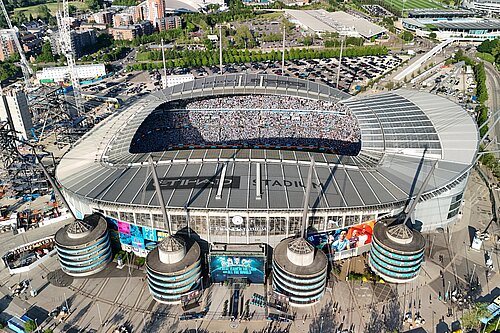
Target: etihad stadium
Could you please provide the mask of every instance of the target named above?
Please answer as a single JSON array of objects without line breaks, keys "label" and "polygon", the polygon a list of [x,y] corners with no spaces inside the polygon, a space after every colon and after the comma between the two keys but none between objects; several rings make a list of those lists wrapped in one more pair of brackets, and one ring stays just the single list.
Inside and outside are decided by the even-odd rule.
[{"label": "etihad stadium", "polygon": [[[115,226],[115,237],[124,248],[144,257],[169,232],[188,232],[211,244],[265,244],[273,248],[281,241],[300,232],[309,167],[312,162],[311,191],[307,207],[308,235],[321,234],[372,223],[401,212],[416,195],[428,174],[432,172],[411,218],[417,229],[426,232],[445,227],[459,218],[463,194],[478,148],[478,130],[474,121],[461,106],[442,97],[423,92],[404,89],[355,97],[325,85],[283,76],[248,74],[230,74],[201,78],[146,95],[99,124],[77,142],[62,159],[56,171],[56,177],[73,211],[81,218],[97,211]],[[150,155],[153,159],[165,203],[168,219],[163,218],[152,177],[153,167],[148,161]],[[350,250],[348,256],[367,251],[368,241]]]}]

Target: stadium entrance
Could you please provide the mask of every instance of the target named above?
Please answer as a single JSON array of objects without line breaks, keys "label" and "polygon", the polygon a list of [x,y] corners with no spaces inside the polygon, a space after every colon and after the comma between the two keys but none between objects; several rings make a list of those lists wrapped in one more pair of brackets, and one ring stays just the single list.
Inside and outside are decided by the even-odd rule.
[{"label": "stadium entrance", "polygon": [[210,270],[210,279],[215,283],[235,282],[251,284],[262,284],[265,282],[266,270],[266,257],[264,244],[246,244],[242,245],[232,244],[216,244],[211,246],[208,258]]},{"label": "stadium entrance", "polygon": [[257,310],[250,312],[248,307],[258,298],[264,300],[265,294],[266,270],[266,248],[264,244],[246,244],[242,245],[228,244],[216,244],[211,245],[208,257],[210,278],[212,282],[212,304],[214,312],[222,310],[221,316],[229,320],[249,320],[257,318],[263,319],[265,315],[264,301],[258,304]]}]

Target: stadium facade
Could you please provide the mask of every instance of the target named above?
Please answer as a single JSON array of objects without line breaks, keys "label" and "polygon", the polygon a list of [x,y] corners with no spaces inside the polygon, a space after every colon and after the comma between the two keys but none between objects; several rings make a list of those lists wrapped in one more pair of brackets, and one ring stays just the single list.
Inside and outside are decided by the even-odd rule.
[{"label": "stadium facade", "polygon": [[[188,230],[209,243],[244,244],[264,243],[274,247],[282,240],[299,232],[309,164],[314,160],[314,174],[308,214],[308,239],[318,248],[343,234],[333,255],[340,257],[356,255],[368,249],[375,221],[400,213],[422,183],[435,160],[437,164],[411,219],[421,231],[432,231],[454,222],[458,217],[469,173],[478,149],[478,133],[476,123],[460,106],[442,97],[418,91],[402,90],[359,97],[354,97],[324,85],[298,79],[269,75],[236,74],[202,78],[153,93],[138,100],[122,112],[109,117],[80,139],[61,161],[56,171],[56,176],[69,203],[79,216],[99,212],[107,217],[112,238],[119,239],[122,247],[144,256],[167,236],[168,222],[173,233]],[[152,153],[160,179],[169,221],[164,221],[154,189],[151,185],[151,169],[147,161],[149,154],[129,152],[137,131],[151,113],[171,101],[230,96],[280,95],[284,98],[300,98],[342,104],[356,118],[361,134],[361,148],[354,156],[338,155],[327,151],[306,149],[302,147],[225,146],[187,146]]]},{"label": "stadium facade", "polygon": [[464,7],[474,11],[491,15],[496,15],[500,14],[500,1],[496,0],[466,0],[468,1],[464,1],[463,5]]}]

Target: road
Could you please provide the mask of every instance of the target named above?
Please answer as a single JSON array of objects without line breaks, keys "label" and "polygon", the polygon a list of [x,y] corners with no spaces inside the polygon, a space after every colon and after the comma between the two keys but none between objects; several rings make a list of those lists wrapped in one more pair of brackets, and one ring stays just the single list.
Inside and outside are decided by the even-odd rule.
[{"label": "road", "polygon": [[[500,74],[494,67],[491,63],[484,61],[486,74],[487,78],[486,82],[487,86],[489,99],[488,100],[488,106],[492,114],[499,110],[499,99],[498,95],[500,91]],[[495,137],[497,138],[500,137],[500,122],[496,124],[494,131],[490,136],[490,138]],[[491,125],[500,115],[497,114],[494,118],[489,121]]]}]

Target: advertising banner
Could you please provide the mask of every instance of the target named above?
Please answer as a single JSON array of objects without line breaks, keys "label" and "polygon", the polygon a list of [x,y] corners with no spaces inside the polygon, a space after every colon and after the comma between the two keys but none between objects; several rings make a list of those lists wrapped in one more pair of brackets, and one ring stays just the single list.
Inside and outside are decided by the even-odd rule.
[{"label": "advertising banner", "polygon": [[229,278],[246,278],[249,282],[256,283],[264,283],[264,278],[265,274],[264,269],[264,258],[244,256],[210,256],[210,271],[213,282],[221,282],[225,281]]},{"label": "advertising banner", "polygon": [[146,240],[154,241],[158,241],[157,240],[156,230],[155,230],[151,228],[146,227],[142,227],[143,238]]},{"label": "advertising banner", "polygon": [[312,234],[308,235],[307,240],[314,246],[319,249],[322,249],[325,253],[330,254],[354,249],[371,243],[373,230],[375,221],[370,221],[347,228],[343,228],[325,232]]},{"label": "advertising banner", "polygon": [[[110,236],[113,237],[113,228],[116,229],[115,234],[115,238],[119,240],[119,244],[123,250],[129,251],[133,251],[136,253],[144,254],[145,252],[153,250],[157,246],[157,242],[164,238],[167,234],[163,232],[158,232],[152,228],[144,227],[124,222],[108,217],[107,218],[109,227],[110,225]],[[159,237],[160,233],[163,237]]]},{"label": "advertising banner", "polygon": [[130,235],[130,224],[124,222],[118,221],[118,231],[122,234],[126,234]]},{"label": "advertising banner", "polygon": [[119,234],[118,229],[118,221],[115,219],[108,217],[106,217],[107,224],[108,228],[108,233],[110,237],[111,245],[114,251],[115,251],[119,250],[121,246]]},{"label": "advertising banner", "polygon": [[166,232],[161,231],[157,231],[157,241],[159,242],[161,241],[168,236],[168,233]]}]

